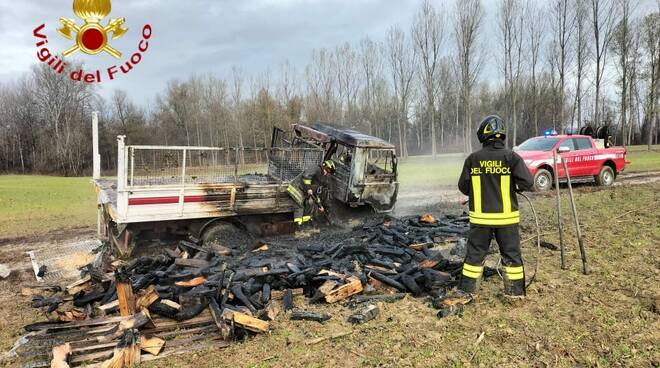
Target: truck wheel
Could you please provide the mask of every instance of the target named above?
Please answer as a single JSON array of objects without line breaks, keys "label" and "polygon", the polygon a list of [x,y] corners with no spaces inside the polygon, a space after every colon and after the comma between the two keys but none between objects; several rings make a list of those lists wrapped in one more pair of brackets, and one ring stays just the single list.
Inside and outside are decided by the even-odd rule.
[{"label": "truck wheel", "polygon": [[208,225],[201,235],[202,244],[206,248],[217,251],[222,251],[227,249],[241,251],[247,248],[254,240],[248,232],[241,229],[232,223],[223,221],[218,221]]},{"label": "truck wheel", "polygon": [[542,191],[551,190],[553,183],[553,177],[551,173],[545,169],[538,169],[534,177],[534,189],[537,191]]},{"label": "truck wheel", "polygon": [[613,184],[615,177],[615,176],[614,172],[610,166],[605,165],[601,169],[599,173],[595,178],[597,185],[602,186],[609,186]]}]

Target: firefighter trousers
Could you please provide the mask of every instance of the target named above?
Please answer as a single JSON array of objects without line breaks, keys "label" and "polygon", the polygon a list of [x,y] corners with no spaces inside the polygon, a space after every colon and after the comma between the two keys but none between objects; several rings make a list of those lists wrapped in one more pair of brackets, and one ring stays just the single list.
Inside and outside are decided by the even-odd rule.
[{"label": "firefighter trousers", "polygon": [[502,227],[491,227],[471,225],[467,242],[467,253],[464,261],[461,279],[459,285],[459,289],[473,294],[477,288],[477,284],[483,274],[483,264],[493,238],[497,241],[499,248],[502,260],[505,294],[515,296],[525,295],[525,279],[523,263],[520,246],[519,226],[517,225]]}]

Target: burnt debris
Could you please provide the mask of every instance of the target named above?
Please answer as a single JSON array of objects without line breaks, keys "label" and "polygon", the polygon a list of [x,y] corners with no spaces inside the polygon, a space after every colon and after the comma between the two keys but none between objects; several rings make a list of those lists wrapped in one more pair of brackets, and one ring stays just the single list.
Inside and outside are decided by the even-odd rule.
[{"label": "burnt debris", "polygon": [[74,347],[72,365],[87,364],[116,358],[119,350],[129,346],[132,360],[142,340],[157,339],[165,344],[157,349],[141,349],[148,354],[167,352],[195,339],[190,334],[215,333],[225,340],[240,338],[270,330],[269,322],[282,312],[289,312],[289,319],[326,322],[330,315],[299,309],[294,302],[294,295],[305,295],[311,303],[332,303],[348,300],[350,305],[359,307],[350,319],[351,323],[363,323],[377,317],[380,309],[370,303],[395,301],[405,296],[442,295],[457,283],[462,265],[459,255],[451,254],[464,247],[465,237],[469,227],[467,216],[443,216],[439,218],[426,215],[421,217],[387,218],[368,222],[348,233],[319,239],[310,239],[294,248],[262,243],[256,249],[232,256],[220,254],[193,242],[181,241],[174,247],[164,248],[160,255],[139,257],[127,262],[116,260],[100,265],[91,264],[83,268],[82,279],[60,291],[35,296],[31,306],[46,310],[51,321],[26,326],[27,330],[36,332],[40,337],[31,339],[16,352],[20,355],[41,358],[44,365],[33,363],[34,367],[49,365],[48,356],[53,347],[68,343]]}]

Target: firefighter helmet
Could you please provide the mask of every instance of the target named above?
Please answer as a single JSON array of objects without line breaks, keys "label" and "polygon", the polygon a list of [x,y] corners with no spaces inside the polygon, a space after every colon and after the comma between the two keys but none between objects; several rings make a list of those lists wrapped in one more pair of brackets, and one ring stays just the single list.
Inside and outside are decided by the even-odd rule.
[{"label": "firefighter helmet", "polygon": [[335,173],[336,167],[335,163],[331,160],[327,160],[323,162],[322,167],[322,168],[326,170],[331,174]]},{"label": "firefighter helmet", "polygon": [[483,143],[493,138],[501,139],[503,140],[506,136],[506,131],[505,126],[503,120],[499,116],[495,115],[490,115],[483,119],[479,126],[477,133],[478,138],[480,143]]}]

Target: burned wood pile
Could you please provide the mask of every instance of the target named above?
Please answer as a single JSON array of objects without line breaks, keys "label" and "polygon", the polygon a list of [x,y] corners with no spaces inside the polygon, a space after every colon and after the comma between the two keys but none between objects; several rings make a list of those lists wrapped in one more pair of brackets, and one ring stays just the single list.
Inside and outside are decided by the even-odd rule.
[{"label": "burned wood pile", "polygon": [[261,243],[243,254],[215,251],[189,241],[181,241],[174,247],[164,248],[160,255],[140,257],[126,262],[104,256],[83,268],[81,280],[62,288],[54,287],[25,291],[34,295],[32,307],[44,309],[50,321],[25,326],[29,334],[17,343],[14,352],[29,362],[29,367],[96,365],[102,367],[129,367],[142,361],[190,350],[191,343],[197,347],[226,346],[228,341],[270,331],[270,322],[284,311],[289,319],[325,322],[333,316],[297,308],[294,302],[294,295],[304,295],[313,303],[335,303],[348,299],[350,306],[359,307],[349,320],[354,323],[365,323],[380,312],[371,302],[397,300],[406,295],[440,295],[456,284],[462,265],[459,257],[449,257],[457,244],[464,247],[464,237],[469,227],[467,217],[444,216],[439,219],[426,215],[399,219],[392,218],[366,224],[335,241],[316,243],[312,239],[292,248]]}]

